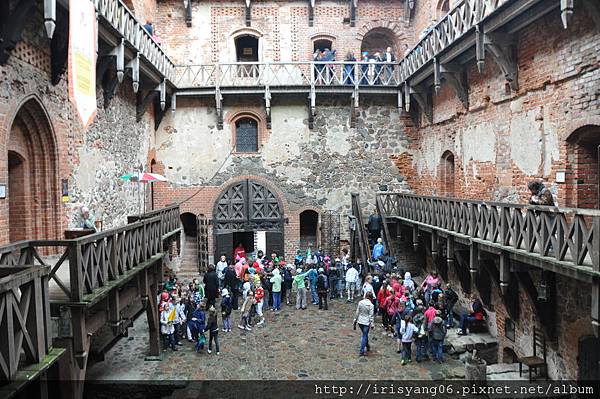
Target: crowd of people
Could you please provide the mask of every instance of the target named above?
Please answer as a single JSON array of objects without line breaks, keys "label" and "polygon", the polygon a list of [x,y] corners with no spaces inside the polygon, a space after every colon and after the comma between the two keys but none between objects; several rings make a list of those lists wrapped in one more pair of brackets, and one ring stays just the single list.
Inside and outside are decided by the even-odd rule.
[{"label": "crowd of people", "polygon": [[[348,52],[345,57],[342,73],[342,83],[346,85],[353,85],[357,82],[361,85],[384,85],[394,83],[392,79],[395,67],[396,57],[391,47],[387,47],[385,52],[376,51],[371,54],[367,51],[363,51],[358,60],[352,51]],[[331,84],[336,76],[333,65],[323,64],[326,62],[336,62],[336,51],[328,48],[316,50],[313,55],[313,61],[320,63],[315,66],[315,76],[317,83],[322,83]],[[359,65],[354,64],[358,61],[363,63]]]},{"label": "crowd of people", "polygon": [[[449,284],[443,284],[436,271],[432,271],[420,284],[416,283],[409,272],[399,273],[384,262],[383,242],[379,238],[373,246],[373,257],[365,269],[360,260],[352,264],[347,250],[343,250],[340,257],[333,259],[320,251],[303,253],[298,251],[293,261],[287,262],[276,253],[267,258],[261,250],[254,256],[247,256],[242,245],[237,246],[233,255],[234,262],[228,262],[226,255],[221,256],[216,266],[210,265],[202,280],[195,279],[185,285],[173,277],[168,280],[159,296],[160,321],[164,348],[176,351],[184,339],[194,343],[197,351],[212,353],[213,349],[220,355],[219,332],[230,333],[235,323],[239,329],[249,332],[255,327],[265,324],[265,311],[280,312],[283,303],[300,311],[307,309],[307,300],[324,311],[328,310],[328,301],[334,300],[350,302],[358,301],[353,327],[361,329],[360,355],[364,356],[370,351],[369,333],[376,325],[376,317],[380,320],[382,330],[397,341],[397,351],[401,356],[401,365],[411,361],[413,346],[416,352],[415,361],[420,362],[429,358],[443,362],[443,347],[448,328],[454,327],[453,312],[459,297]],[[472,297],[471,306],[461,315],[458,334],[467,334],[469,323],[485,318],[483,307],[477,297]],[[238,315],[235,321],[232,315],[238,310]]]}]

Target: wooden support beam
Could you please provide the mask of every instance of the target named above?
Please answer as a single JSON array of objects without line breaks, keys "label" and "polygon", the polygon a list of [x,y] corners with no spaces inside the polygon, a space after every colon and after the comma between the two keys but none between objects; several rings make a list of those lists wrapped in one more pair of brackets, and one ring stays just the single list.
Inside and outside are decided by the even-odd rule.
[{"label": "wooden support beam", "polygon": [[473,285],[479,272],[480,264],[480,252],[479,245],[475,242],[471,242],[469,249],[469,272],[471,276],[471,284]]},{"label": "wooden support beam", "polygon": [[143,91],[138,91],[136,99],[137,99],[136,104],[136,122],[140,122],[148,107],[154,100],[158,93],[153,90],[145,90]]},{"label": "wooden support beam", "polygon": [[433,261],[437,263],[439,252],[439,238],[437,230],[432,230],[431,235],[431,254]]},{"label": "wooden support beam", "polygon": [[314,16],[315,4],[315,0],[308,0],[309,11],[308,12],[308,23],[309,27],[313,27],[314,23]]},{"label": "wooden support beam", "polygon": [[271,129],[271,95],[270,91],[269,86],[266,86],[265,89],[264,99],[265,101],[266,121],[267,129]]},{"label": "wooden support beam", "polygon": [[350,0],[350,26],[355,28],[356,24],[357,14],[358,4],[358,0]]},{"label": "wooden support beam", "polygon": [[114,335],[116,336],[122,334],[121,327],[120,296],[119,289],[115,288],[109,293],[108,302],[108,321]]},{"label": "wooden support beam", "polygon": [[251,0],[245,0],[245,22],[246,26],[250,27],[251,25]]},{"label": "wooden support beam", "polygon": [[469,107],[468,82],[467,75],[465,69],[461,65],[455,64],[440,64],[440,77],[451,85],[466,111]]},{"label": "wooden support beam", "polygon": [[355,129],[357,121],[359,112],[359,91],[355,88],[352,95],[352,106],[351,110],[350,127]]},{"label": "wooden support beam", "polygon": [[[160,342],[159,319],[157,310],[158,306],[155,293],[158,289],[157,282],[162,280],[162,267],[158,267],[157,265],[162,265],[162,261],[158,261],[155,266],[144,270],[142,280],[145,281],[146,297],[147,299],[142,301],[145,306],[148,323],[149,333],[149,352],[150,356],[160,356]],[[153,275],[152,282],[151,284],[149,274]]]},{"label": "wooden support beam", "polygon": [[87,329],[85,313],[87,308],[79,307],[71,307],[71,314],[73,337],[73,354],[77,365],[80,370],[85,370],[86,368],[89,350],[90,340]]},{"label": "wooden support beam", "polygon": [[[316,93],[314,85],[311,88],[309,95],[308,102],[308,123],[309,129],[313,129],[314,127],[314,117],[316,113]],[[313,68],[310,69],[313,70]]]},{"label": "wooden support beam", "polygon": [[518,91],[518,66],[516,56],[516,49],[515,40],[513,36],[505,33],[497,32],[484,33],[481,27],[477,24],[476,29],[476,52],[477,66],[480,73],[484,72],[485,54],[489,53],[504,75],[512,90]]},{"label": "wooden support beam", "polygon": [[140,75],[140,53],[136,52],[135,56],[127,63],[126,68],[131,69],[132,85],[134,93],[137,93],[139,89]]},{"label": "wooden support beam", "polygon": [[44,0],[44,23],[47,36],[49,39],[53,39],[54,32],[56,27],[56,0]]},{"label": "wooden support beam", "polygon": [[502,295],[507,295],[510,282],[510,258],[507,252],[502,252],[499,259],[500,271],[499,270],[500,287]]},{"label": "wooden support beam", "polygon": [[412,87],[408,86],[410,87],[409,92],[413,97],[416,101],[420,109],[424,114],[429,122],[432,123],[433,121],[433,106],[429,91],[422,87]]},{"label": "wooden support beam", "polygon": [[103,93],[104,101],[104,107],[105,109],[109,107],[111,101],[114,97],[117,88],[119,84],[119,81],[117,76],[110,73],[106,73],[102,82]]},{"label": "wooden support beam", "polygon": [[8,60],[10,53],[21,39],[21,34],[29,18],[35,13],[36,0],[23,0],[17,2],[11,14],[9,2],[5,0],[1,6],[0,11],[0,65],[4,65]]},{"label": "wooden support beam", "polygon": [[223,127],[223,111],[222,107],[223,97],[219,88],[217,86],[215,93],[216,115],[217,113],[217,129],[222,131]]},{"label": "wooden support beam", "polygon": [[192,4],[191,6],[192,0],[184,0],[185,14],[185,19],[187,27],[192,27]]},{"label": "wooden support beam", "polygon": [[417,251],[419,246],[419,230],[417,225],[413,225],[412,228],[412,241],[414,250]]},{"label": "wooden support beam", "polygon": [[446,249],[447,264],[449,268],[450,267],[454,265],[455,240],[454,236],[450,235],[447,236]]}]

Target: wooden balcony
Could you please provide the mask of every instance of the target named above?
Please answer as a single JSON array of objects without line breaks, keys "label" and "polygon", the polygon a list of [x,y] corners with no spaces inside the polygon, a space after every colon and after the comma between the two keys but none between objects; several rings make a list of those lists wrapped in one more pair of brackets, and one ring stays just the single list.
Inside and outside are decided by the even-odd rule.
[{"label": "wooden balcony", "polygon": [[435,257],[441,254],[439,237],[446,238],[446,256],[449,261],[454,258],[455,243],[467,246],[470,252],[469,267],[471,274],[477,275],[482,252],[499,256],[500,269],[499,274],[500,285],[503,290],[507,287],[511,268],[515,269],[515,262],[551,273],[555,273],[592,284],[592,324],[597,335],[600,324],[600,211],[593,210],[522,205],[450,198],[432,197],[390,193],[378,195],[381,212],[387,222],[407,226],[412,230],[413,243],[417,248],[419,235],[423,233],[431,234],[431,253]]}]

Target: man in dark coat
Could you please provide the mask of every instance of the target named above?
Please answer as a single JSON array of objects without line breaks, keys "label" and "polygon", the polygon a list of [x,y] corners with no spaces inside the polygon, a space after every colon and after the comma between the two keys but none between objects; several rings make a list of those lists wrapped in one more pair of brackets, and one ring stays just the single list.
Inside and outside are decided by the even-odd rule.
[{"label": "man in dark coat", "polygon": [[225,273],[224,285],[232,295],[232,300],[233,304],[232,306],[233,310],[238,310],[238,300],[240,292],[239,290],[241,283],[237,276],[233,265],[229,265]]},{"label": "man in dark coat", "polygon": [[205,295],[207,300],[206,304],[207,308],[209,308],[216,305],[216,299],[219,294],[219,282],[217,274],[214,265],[208,265],[208,272],[204,276],[203,282],[205,286],[204,287]]}]

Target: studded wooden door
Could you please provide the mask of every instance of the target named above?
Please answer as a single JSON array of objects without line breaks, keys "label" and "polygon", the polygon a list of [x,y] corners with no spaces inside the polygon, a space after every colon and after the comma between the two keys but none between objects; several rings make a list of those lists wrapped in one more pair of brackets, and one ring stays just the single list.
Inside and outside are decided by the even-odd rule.
[{"label": "studded wooden door", "polygon": [[232,244],[231,233],[245,231],[265,231],[278,233],[277,239],[274,239],[275,235],[271,236],[276,247],[281,250],[283,245],[283,209],[277,196],[267,187],[258,182],[251,180],[244,180],[227,187],[217,200],[214,207],[213,228],[215,239],[215,256],[226,253],[228,257],[234,248],[229,248]]}]

